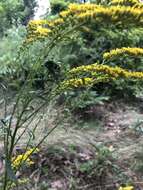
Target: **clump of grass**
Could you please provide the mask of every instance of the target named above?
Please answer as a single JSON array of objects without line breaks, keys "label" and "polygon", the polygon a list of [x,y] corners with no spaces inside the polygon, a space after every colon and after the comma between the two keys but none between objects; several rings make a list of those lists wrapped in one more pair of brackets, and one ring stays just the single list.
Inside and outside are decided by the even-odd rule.
[{"label": "clump of grass", "polygon": [[133,169],[137,172],[142,175],[143,171],[143,149],[141,149],[141,150],[135,153],[134,160]]}]

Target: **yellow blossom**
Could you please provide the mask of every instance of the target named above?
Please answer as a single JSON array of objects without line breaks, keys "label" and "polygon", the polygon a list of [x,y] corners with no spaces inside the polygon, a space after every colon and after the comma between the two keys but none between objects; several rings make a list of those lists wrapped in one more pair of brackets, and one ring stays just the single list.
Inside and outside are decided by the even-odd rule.
[{"label": "yellow blossom", "polygon": [[114,77],[110,77],[106,75],[97,76],[95,72],[92,76],[92,77],[76,78],[69,79],[65,80],[60,84],[59,91],[62,91],[75,88],[86,87],[84,88],[89,87],[95,85],[93,84],[104,83],[109,82],[111,80],[115,80],[115,78]]},{"label": "yellow blossom", "polygon": [[[114,24],[114,23],[126,26],[130,27],[129,26],[131,23],[135,26],[142,26],[143,22],[143,7],[139,7],[143,4],[139,3],[138,3],[140,6],[128,6],[120,5],[116,6],[112,5],[107,7],[105,6],[95,4],[91,4],[87,3],[88,4],[70,4],[67,10],[60,12],[58,18],[51,20],[36,20],[38,21],[33,20],[29,22],[27,29],[28,32],[27,39],[31,39],[28,41],[32,41],[40,39],[46,37],[50,34],[51,35],[64,30],[69,26],[73,25],[72,26],[78,25],[83,23],[85,27],[88,23],[88,27],[90,23],[109,23]],[[39,26],[43,28],[39,30],[41,31],[37,32]],[[50,30],[50,32],[45,33],[46,29]]]},{"label": "yellow blossom", "polygon": [[132,48],[128,47],[122,47],[124,48],[120,48],[114,49],[109,52],[104,53],[103,56],[104,59],[109,59],[114,58],[121,55],[128,54],[126,55],[137,56],[143,56],[143,48],[139,48],[135,47]]},{"label": "yellow blossom", "polygon": [[143,81],[143,72],[134,72],[123,69],[120,67],[111,67],[107,65],[95,64],[90,64],[92,65],[81,66],[74,68],[69,71],[69,76],[70,74],[73,78],[73,76],[78,76],[76,75],[87,73],[92,73],[90,74],[97,72],[95,73],[106,74],[111,77],[116,78],[122,77],[123,78],[127,78],[142,79]]},{"label": "yellow blossom", "polygon": [[132,186],[128,186],[124,187],[120,187],[119,190],[134,190],[134,187]]},{"label": "yellow blossom", "polygon": [[29,166],[35,163],[29,158],[30,156],[33,152],[34,150],[34,152],[38,152],[39,150],[37,147],[35,151],[33,147],[32,149],[31,149],[27,151],[23,154],[18,155],[17,157],[13,157],[12,160],[12,166],[15,168],[20,167],[18,166],[24,162]]},{"label": "yellow blossom", "polygon": [[58,14],[63,18],[65,18],[70,15],[71,15],[71,12],[68,10],[64,11],[63,11]]},{"label": "yellow blossom", "polygon": [[76,78],[74,79],[66,80],[61,83],[60,90],[66,89],[70,89],[74,87],[77,88],[78,87],[82,87],[87,86],[93,83],[94,79],[92,78],[85,78],[79,79],[81,78]]},{"label": "yellow blossom", "polygon": [[132,6],[137,7],[142,6],[142,4],[140,0],[112,0],[111,3],[113,5],[121,5]]},{"label": "yellow blossom", "polygon": [[47,34],[51,31],[50,30],[46,28],[42,28],[41,26],[38,26],[35,32],[39,33],[41,35],[45,35],[43,36],[49,35]]}]

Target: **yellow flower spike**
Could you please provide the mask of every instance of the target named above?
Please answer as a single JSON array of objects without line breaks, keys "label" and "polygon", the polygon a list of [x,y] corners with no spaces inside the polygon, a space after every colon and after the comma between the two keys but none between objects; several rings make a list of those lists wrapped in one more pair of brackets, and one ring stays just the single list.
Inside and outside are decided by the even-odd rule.
[{"label": "yellow flower spike", "polygon": [[112,0],[111,3],[113,5],[120,5],[133,6],[140,6],[141,4],[140,0]]},{"label": "yellow flower spike", "polygon": [[102,74],[102,75],[104,74],[105,75],[106,74],[112,78],[112,77],[115,78],[123,77],[124,78],[130,78],[139,79],[143,80],[143,72],[134,72],[128,71],[119,67],[115,66],[117,67],[111,67],[107,65],[94,64],[90,64],[92,65],[81,66],[74,68],[69,71],[69,76],[73,77],[84,73],[89,73],[91,74],[96,72]]},{"label": "yellow flower spike", "polygon": [[120,187],[119,190],[134,190],[134,187],[132,186],[128,186],[124,187]]},{"label": "yellow flower spike", "polygon": [[48,36],[48,34],[52,31],[46,28],[42,28],[41,26],[38,26],[35,32],[36,33],[38,33],[38,35],[47,36]]},{"label": "yellow flower spike", "polygon": [[[117,66],[115,67],[111,67],[107,65],[95,64],[93,64],[89,65],[84,65],[74,68],[69,71],[67,77],[70,78],[62,82],[60,86],[59,91],[63,91],[69,89],[77,88],[81,87],[85,87],[94,85],[98,83],[105,83],[116,80],[121,78],[126,79],[130,79],[143,80],[143,72],[134,72],[123,69]],[[89,77],[81,78],[86,75],[91,76]]]},{"label": "yellow flower spike", "polygon": [[28,25],[33,26],[42,25],[47,24],[47,20],[30,20],[28,24]]},{"label": "yellow flower spike", "polygon": [[12,164],[13,168],[18,168],[20,164],[22,164],[24,161],[26,165],[27,164],[29,166],[35,163],[28,157],[32,154],[33,150],[35,154],[35,152],[39,152],[39,150],[37,147],[34,151],[34,148],[31,149],[27,151],[23,154],[18,155],[17,157],[13,157],[12,160]]},{"label": "yellow flower spike", "polygon": [[71,14],[71,12],[67,10],[68,11],[63,11],[58,14],[63,18],[65,18]]},{"label": "yellow flower spike", "polygon": [[[35,21],[35,20],[29,22],[27,29],[28,33],[27,38],[29,42],[45,38],[45,37],[50,36],[61,29],[63,30],[65,28],[70,24],[77,25],[81,23],[81,21],[83,22],[85,26],[88,21],[88,24],[95,22],[96,23],[101,23],[107,22],[112,24],[113,23],[125,24],[129,25],[129,23],[134,25],[135,26],[142,26],[143,22],[143,8],[141,7],[142,3],[138,3],[139,5],[140,6],[136,6],[137,4],[133,7],[129,6],[120,6],[122,5],[114,6],[108,6],[108,7],[100,5],[92,4],[87,4],[70,4],[67,10],[63,11],[59,14],[59,18],[54,19],[49,21],[50,20],[39,20]],[[37,31],[39,26],[43,27],[43,31],[39,33],[40,32],[35,32]],[[52,30],[48,33],[47,31],[47,35],[45,35],[44,29],[47,29]],[[70,17],[70,21],[69,23],[69,19]]]},{"label": "yellow flower spike", "polygon": [[59,91],[62,91],[75,88],[86,87],[93,86],[91,85],[97,84],[102,82],[103,83],[108,82],[112,80],[116,80],[115,79],[114,77],[110,77],[106,75],[97,76],[95,72],[92,76],[92,78],[87,77],[83,78],[77,78],[66,80],[62,82],[59,88]]},{"label": "yellow flower spike", "polygon": [[71,79],[63,81],[60,86],[60,90],[69,89],[74,88],[87,86],[93,83],[94,79],[92,78],[83,78],[81,79],[77,78],[75,79]]},{"label": "yellow flower spike", "polygon": [[103,58],[106,60],[118,57],[119,56],[126,54],[126,55],[137,56],[143,56],[143,48],[139,48],[135,47],[132,48],[128,47],[122,47],[124,48],[120,48],[114,49],[109,52],[107,52],[103,54]]}]

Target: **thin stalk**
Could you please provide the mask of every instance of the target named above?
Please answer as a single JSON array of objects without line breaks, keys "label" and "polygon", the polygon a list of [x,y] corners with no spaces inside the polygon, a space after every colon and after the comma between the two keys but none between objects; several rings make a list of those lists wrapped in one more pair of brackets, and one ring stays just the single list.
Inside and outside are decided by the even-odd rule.
[{"label": "thin stalk", "polygon": [[[31,137],[30,137],[27,143],[25,150],[25,152],[22,156],[19,166],[16,171],[20,171],[19,170],[21,167],[23,163],[23,160],[24,156],[28,149],[29,145],[31,141]],[[40,123],[42,118],[40,116],[40,118],[35,126],[33,130],[33,134],[37,128],[39,123]]]},{"label": "thin stalk", "polygon": [[4,179],[4,183],[3,190],[7,190],[8,179],[7,170],[5,169]]},{"label": "thin stalk", "polygon": [[[23,131],[19,136],[15,142],[14,147],[16,145],[24,134],[28,128],[30,124],[33,120],[35,117],[37,113],[34,115],[33,116],[29,122],[28,122]],[[21,127],[23,126],[22,124]]]},{"label": "thin stalk", "polygon": [[24,160],[23,164],[26,162],[30,155],[32,155],[35,151],[45,140],[58,126],[60,122],[59,122],[54,126],[56,127],[54,127],[45,135],[33,149],[31,152],[31,154]]},{"label": "thin stalk", "polygon": [[30,103],[31,102],[31,98],[24,106],[20,115],[18,119],[16,124],[15,129],[12,136],[10,149],[9,151],[9,155],[8,155],[10,160],[11,156],[11,155],[13,151],[15,140],[17,132],[19,128],[19,124],[22,118],[24,113],[25,113],[25,110]]},{"label": "thin stalk", "polygon": [[12,123],[13,118],[14,116],[19,103],[19,101],[21,97],[21,92],[22,94],[24,87],[25,89],[26,83],[26,81],[23,86],[21,88],[19,92],[18,96],[16,100],[16,103],[14,105],[10,119],[8,127],[7,138],[6,139],[7,147],[7,151],[6,149],[8,158],[9,156],[9,149],[8,151],[9,145],[9,136],[12,136],[10,134],[10,130]]},{"label": "thin stalk", "polygon": [[[42,103],[36,110],[33,111],[35,112],[33,112],[24,120],[23,121],[21,124],[22,125],[26,122],[32,117],[33,117],[33,115],[38,113],[41,109],[47,105],[47,102]],[[48,98],[53,99],[55,96],[52,92],[54,92],[56,88],[54,90],[53,89],[51,93],[50,93],[47,99],[48,101]],[[49,99],[49,101],[50,101],[50,100]]]}]

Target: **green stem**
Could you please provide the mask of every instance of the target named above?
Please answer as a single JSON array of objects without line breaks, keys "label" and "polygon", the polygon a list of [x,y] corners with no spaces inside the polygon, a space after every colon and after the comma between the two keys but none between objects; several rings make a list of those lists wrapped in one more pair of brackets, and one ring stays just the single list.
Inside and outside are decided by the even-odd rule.
[{"label": "green stem", "polygon": [[[23,163],[23,159],[25,154],[27,151],[30,144],[31,138],[31,136],[28,141],[25,149],[25,153],[23,154],[19,165],[17,169],[17,171],[19,171]],[[38,126],[38,125],[40,122],[42,118],[41,117],[35,126],[33,130],[33,134],[34,133]],[[28,158],[29,158],[29,157],[28,156]],[[26,159],[27,159],[27,158],[26,157]]]},{"label": "green stem", "polygon": [[8,158],[11,159],[11,157],[14,147],[16,135],[19,128],[19,125],[24,113],[25,113],[25,110],[30,103],[31,102],[31,98],[29,101],[27,101],[23,108],[21,113],[17,121],[14,132],[12,136],[10,150],[9,151]]},{"label": "green stem", "polygon": [[39,142],[33,149],[31,152],[31,154],[24,160],[22,164],[24,164],[27,160],[35,151],[45,140],[58,126],[58,124],[50,130]]},{"label": "green stem", "polygon": [[5,170],[4,179],[4,183],[3,190],[7,190],[8,178],[6,166],[5,165]]}]

